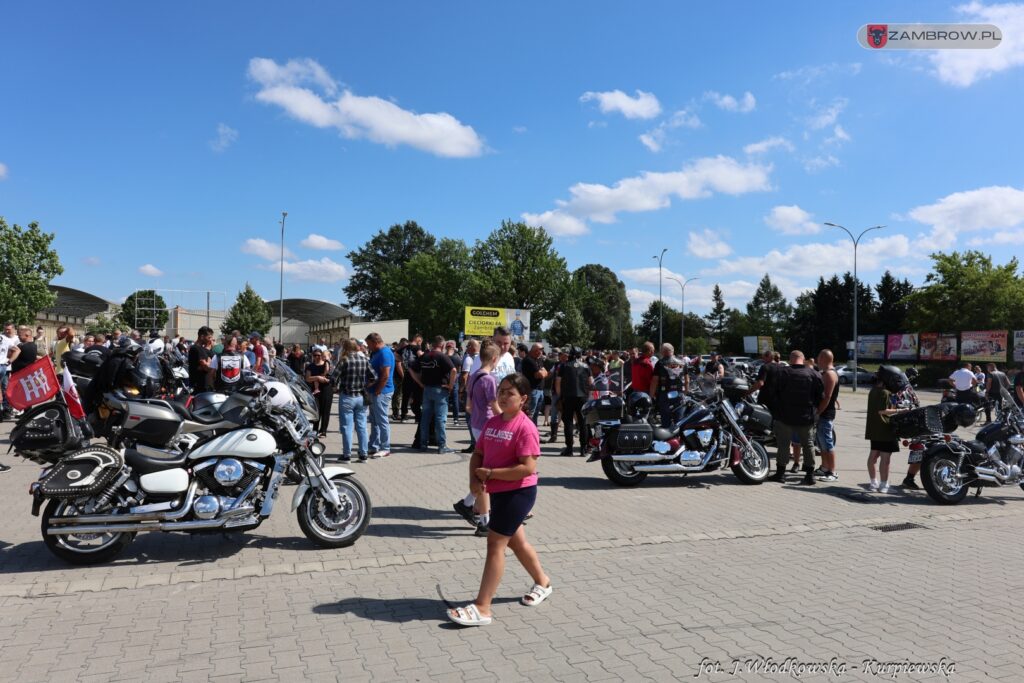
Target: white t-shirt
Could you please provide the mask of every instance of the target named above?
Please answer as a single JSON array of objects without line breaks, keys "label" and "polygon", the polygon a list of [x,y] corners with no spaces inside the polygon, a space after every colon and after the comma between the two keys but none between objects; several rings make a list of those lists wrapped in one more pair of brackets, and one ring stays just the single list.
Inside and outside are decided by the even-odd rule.
[{"label": "white t-shirt", "polygon": [[515,365],[514,358],[510,352],[506,352],[500,357],[494,370],[492,373],[499,382],[507,376],[515,372]]},{"label": "white t-shirt", "polygon": [[0,366],[8,366],[8,355],[11,348],[18,345],[19,341],[17,336],[9,337],[0,334]]},{"label": "white t-shirt", "polygon": [[471,375],[480,367],[481,362],[479,353],[473,355],[467,354],[464,356],[462,365],[461,372]]},{"label": "white t-shirt", "polygon": [[966,391],[971,389],[973,385],[973,380],[975,380],[975,376],[972,371],[965,368],[961,368],[951,373],[950,378],[954,383],[955,388],[959,391]]}]

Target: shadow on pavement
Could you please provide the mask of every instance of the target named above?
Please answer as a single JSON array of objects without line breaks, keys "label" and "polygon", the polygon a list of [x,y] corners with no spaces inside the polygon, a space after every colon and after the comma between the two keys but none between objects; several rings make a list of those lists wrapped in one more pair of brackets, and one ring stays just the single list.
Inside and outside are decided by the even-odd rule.
[{"label": "shadow on pavement", "polygon": [[[795,482],[786,484],[785,489],[799,492],[821,494],[841,498],[850,502],[859,503],[907,504],[917,506],[940,507],[951,507],[949,506],[939,506],[923,491],[907,492],[900,487],[892,487],[888,493],[871,492],[866,487],[832,486],[824,486],[820,484],[809,486],[800,485]],[[980,504],[997,505],[1006,505],[1006,500],[982,496],[976,499],[972,492],[960,505]]]},{"label": "shadow on pavement", "polygon": [[[464,535],[471,534],[473,530],[466,523],[456,526],[424,526],[413,524],[388,524],[372,523],[364,534],[368,536],[409,538],[414,539],[445,538],[455,535]],[[453,532],[463,532],[458,534]]]},{"label": "shadow on pavement", "polygon": [[[403,623],[419,621],[436,622],[454,627],[458,627],[447,619],[446,614],[449,604],[446,600],[435,598],[409,598],[389,599],[347,598],[335,603],[324,603],[313,607],[313,613],[324,615],[341,615],[350,614],[363,619],[395,623]],[[519,602],[517,598],[494,598],[492,604]]]}]

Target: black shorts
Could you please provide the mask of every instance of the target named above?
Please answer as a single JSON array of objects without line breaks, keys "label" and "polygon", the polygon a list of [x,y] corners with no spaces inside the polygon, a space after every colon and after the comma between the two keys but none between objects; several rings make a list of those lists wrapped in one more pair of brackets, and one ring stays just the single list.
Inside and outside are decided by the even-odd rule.
[{"label": "black shorts", "polygon": [[870,450],[891,453],[895,453],[899,452],[899,440],[889,441],[882,441],[870,440]]},{"label": "black shorts", "polygon": [[515,534],[535,504],[537,487],[530,486],[510,491],[490,494],[490,517],[488,528],[498,534],[510,537]]}]

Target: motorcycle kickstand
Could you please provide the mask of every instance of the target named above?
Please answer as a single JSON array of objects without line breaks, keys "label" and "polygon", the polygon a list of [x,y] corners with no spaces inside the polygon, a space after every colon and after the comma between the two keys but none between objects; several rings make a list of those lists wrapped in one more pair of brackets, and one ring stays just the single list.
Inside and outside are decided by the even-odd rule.
[{"label": "motorcycle kickstand", "polygon": [[974,497],[976,498],[980,497],[982,491],[982,487],[977,487],[975,493]]}]

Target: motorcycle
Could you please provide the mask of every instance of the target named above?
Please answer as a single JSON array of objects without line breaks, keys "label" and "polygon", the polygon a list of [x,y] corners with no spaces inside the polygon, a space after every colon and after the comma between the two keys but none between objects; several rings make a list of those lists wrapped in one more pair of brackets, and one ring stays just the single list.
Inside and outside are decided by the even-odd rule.
[{"label": "motorcycle", "polygon": [[[1003,388],[1005,410],[1001,421],[991,423],[982,428],[973,440],[965,440],[953,434],[957,426],[967,427],[974,423],[976,416],[975,406],[965,404],[941,404],[896,415],[891,418],[899,436],[909,436],[907,442],[911,450],[911,459],[920,454],[922,482],[929,497],[941,504],[948,505],[960,503],[974,487],[978,496],[982,488],[1018,485],[1024,487],[1024,415]],[[923,413],[924,419],[913,415]]]},{"label": "motorcycle", "polygon": [[139,532],[176,532],[243,531],[257,528],[272,513],[286,472],[292,467],[302,476],[290,503],[305,536],[320,547],[337,548],[349,546],[363,534],[371,518],[370,497],[351,469],[335,466],[322,467],[315,452],[316,436],[312,426],[285,385],[265,380],[231,396],[235,417],[205,424],[209,432],[190,447],[154,448],[137,438],[159,441],[166,435],[179,434],[185,421],[167,400],[129,400],[115,395],[104,397],[104,403],[122,413],[119,423],[111,426],[112,443],[121,447],[89,446],[76,451],[44,470],[31,487],[33,515],[38,516],[42,508],[41,531],[48,550],[71,564],[92,564],[112,560]]},{"label": "motorcycle", "polygon": [[684,474],[710,472],[728,465],[741,483],[755,485],[764,482],[769,475],[770,461],[765,446],[747,437],[739,423],[739,416],[729,399],[719,389],[705,387],[703,401],[684,396],[683,417],[671,428],[656,427],[645,421],[617,421],[613,419],[602,420],[600,438],[588,462],[600,460],[606,477],[618,486],[636,486],[646,479],[648,474]]}]

